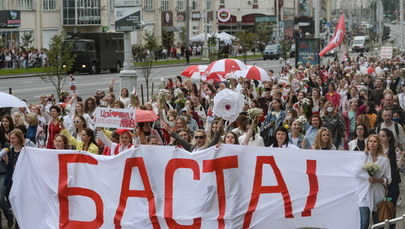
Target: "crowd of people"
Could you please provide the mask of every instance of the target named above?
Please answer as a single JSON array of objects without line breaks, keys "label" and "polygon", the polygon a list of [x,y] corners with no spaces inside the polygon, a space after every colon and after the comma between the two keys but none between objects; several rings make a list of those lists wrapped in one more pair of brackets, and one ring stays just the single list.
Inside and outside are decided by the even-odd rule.
[{"label": "crowd of people", "polygon": [[0,50],[0,69],[7,69],[26,68],[45,67],[47,66],[48,58],[46,50],[37,50],[37,49],[25,51],[12,48],[10,49],[5,48]]},{"label": "crowd of people", "polygon": [[[151,101],[141,104],[136,92],[131,92],[126,88],[121,89],[118,97],[114,92],[113,81],[107,91],[98,90],[93,97],[83,98],[73,92],[63,94],[58,102],[48,96],[42,96],[39,103],[29,105],[29,111],[23,108],[11,114],[6,114],[1,118],[0,137],[0,147],[9,149],[0,162],[0,182],[6,185],[0,185],[0,206],[11,228],[13,224],[13,216],[6,198],[12,184],[11,177],[20,152],[24,146],[63,150],[68,149],[84,150],[94,154],[115,155],[127,149],[143,145],[173,145],[191,152],[222,144],[236,144],[254,146],[320,150],[342,150],[361,151],[367,155],[368,161],[378,164],[381,168],[377,175],[368,179],[373,185],[360,205],[361,221],[361,228],[368,228],[370,214],[376,224],[376,204],[385,198],[385,186],[395,206],[398,202],[400,177],[399,172],[405,168],[405,164],[402,153],[405,149],[405,79],[404,62],[401,56],[390,59],[360,56],[356,58],[348,58],[341,61],[333,60],[324,65],[314,65],[299,63],[297,68],[285,63],[279,75],[269,70],[270,81],[264,82],[242,78],[230,78],[221,82],[210,83],[205,81],[195,82],[180,76],[165,80],[159,93],[153,97]],[[133,130],[97,128],[93,120],[97,106],[103,107],[139,109],[152,111],[160,117],[156,122],[139,122]],[[227,88],[244,95],[244,107],[235,122],[229,123],[213,113],[213,99],[217,93]],[[260,111],[258,116],[253,110]]]}]

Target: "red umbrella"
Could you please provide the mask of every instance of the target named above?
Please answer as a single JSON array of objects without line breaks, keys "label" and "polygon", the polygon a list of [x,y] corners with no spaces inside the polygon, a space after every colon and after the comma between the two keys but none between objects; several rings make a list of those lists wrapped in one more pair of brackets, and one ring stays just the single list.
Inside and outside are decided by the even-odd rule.
[{"label": "red umbrella", "polygon": [[136,109],[135,112],[135,122],[139,122],[137,123],[144,122],[152,122],[158,120],[159,118],[153,111],[147,110]]},{"label": "red umbrella", "polygon": [[270,78],[267,72],[262,68],[255,66],[248,66],[248,70],[244,71],[237,72],[236,74],[248,79],[252,79],[262,81],[270,81]]},{"label": "red umbrella", "polygon": [[189,78],[200,79],[201,79],[202,74],[204,73],[208,66],[206,65],[193,65],[188,67],[179,75],[184,76]]},{"label": "red umbrella", "polygon": [[247,70],[247,68],[245,64],[241,61],[236,59],[223,59],[215,61],[208,65],[208,67],[206,70],[206,72],[210,73],[219,72],[231,73],[236,71],[239,70]]},{"label": "red umbrella", "polygon": [[214,83],[221,82],[226,80],[226,76],[225,78],[226,73],[222,72],[216,72],[214,73],[210,73],[204,74],[201,79],[209,83]]}]

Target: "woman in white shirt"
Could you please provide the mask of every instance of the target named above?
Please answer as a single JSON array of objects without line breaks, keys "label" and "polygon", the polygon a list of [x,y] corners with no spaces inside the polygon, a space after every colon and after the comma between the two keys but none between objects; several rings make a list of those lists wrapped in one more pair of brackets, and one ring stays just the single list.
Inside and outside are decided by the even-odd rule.
[{"label": "woman in white shirt", "polygon": [[123,103],[125,108],[128,108],[131,104],[131,103],[128,90],[127,88],[122,88],[121,90],[121,94],[119,98],[117,99]]},{"label": "woman in white shirt", "polygon": [[389,159],[385,156],[382,143],[380,138],[377,134],[373,134],[368,137],[365,150],[367,157],[366,162],[370,162],[378,165],[381,169],[377,173],[377,174],[368,178],[370,185],[367,193],[363,199],[360,204],[361,229],[368,229],[370,218],[370,213],[372,213],[373,219],[374,224],[379,222],[376,211],[377,211],[376,205],[380,202],[385,198],[385,190],[384,185],[390,184],[392,179],[391,176],[391,170],[390,163]]}]

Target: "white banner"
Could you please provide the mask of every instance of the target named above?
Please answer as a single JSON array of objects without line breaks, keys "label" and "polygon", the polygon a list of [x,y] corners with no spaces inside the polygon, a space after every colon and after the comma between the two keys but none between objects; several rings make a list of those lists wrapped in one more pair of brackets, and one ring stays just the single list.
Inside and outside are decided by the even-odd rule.
[{"label": "white banner", "polygon": [[381,47],[380,55],[381,59],[391,59],[393,55],[393,47],[388,47],[389,46],[385,47]]},{"label": "white banner", "polygon": [[117,109],[109,108],[97,107],[95,111],[95,115],[94,122],[96,127],[105,127],[109,128],[126,129],[131,129],[131,130],[135,128],[135,111],[132,109]]},{"label": "white banner", "polygon": [[223,145],[219,148],[212,148],[191,154],[181,149],[167,146],[141,146],[115,156],[92,155],[86,152],[49,150],[45,149],[25,148],[19,158],[13,178],[14,181],[10,195],[13,210],[21,228],[41,229],[54,228],[181,228],[188,225],[192,228],[264,228],[283,228],[314,227],[331,229],[358,228],[360,219],[358,205],[359,201],[368,189],[368,175],[361,170],[366,158],[362,152],[336,151],[295,150],[229,145]]}]

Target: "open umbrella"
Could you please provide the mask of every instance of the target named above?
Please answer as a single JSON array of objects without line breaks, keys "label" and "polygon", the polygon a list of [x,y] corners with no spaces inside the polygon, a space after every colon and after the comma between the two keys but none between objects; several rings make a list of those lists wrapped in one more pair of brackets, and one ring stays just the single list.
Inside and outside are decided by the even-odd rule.
[{"label": "open umbrella", "polygon": [[201,79],[202,74],[204,73],[208,66],[206,65],[193,65],[188,67],[179,75],[184,76],[190,78],[197,79]]},{"label": "open umbrella", "polygon": [[215,72],[213,73],[207,73],[202,76],[202,80],[207,82],[210,83],[216,83],[221,82],[226,80],[226,76],[225,78],[226,73],[222,72]]},{"label": "open umbrella", "polygon": [[160,118],[152,111],[148,110],[135,109],[135,122],[139,122],[137,123],[144,122],[153,122]]},{"label": "open umbrella", "polygon": [[0,93],[0,107],[27,107],[26,103],[25,102],[10,94],[5,93],[1,92]]},{"label": "open umbrella", "polygon": [[223,59],[215,61],[208,65],[206,72],[210,73],[219,72],[231,73],[240,70],[247,70],[247,66],[241,61],[236,59]]},{"label": "open umbrella", "polygon": [[270,78],[268,74],[265,69],[252,65],[254,66],[248,66],[246,71],[239,71],[235,74],[238,75],[240,75],[245,78],[247,79],[251,79],[261,81],[270,81]]}]

